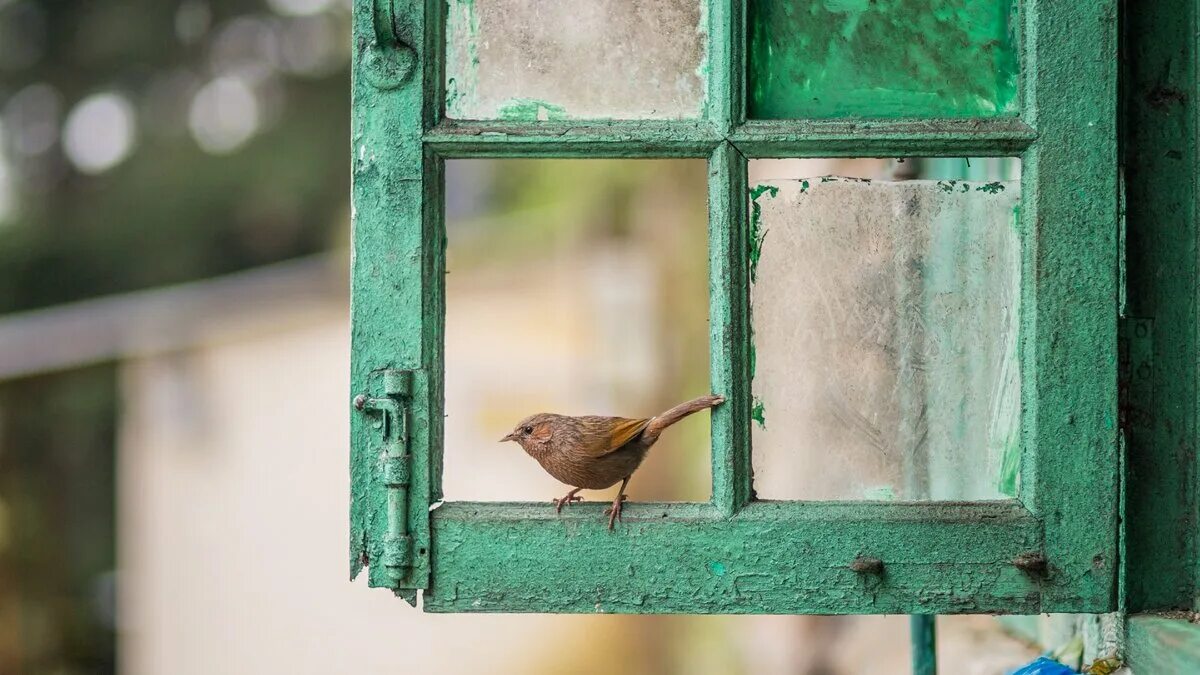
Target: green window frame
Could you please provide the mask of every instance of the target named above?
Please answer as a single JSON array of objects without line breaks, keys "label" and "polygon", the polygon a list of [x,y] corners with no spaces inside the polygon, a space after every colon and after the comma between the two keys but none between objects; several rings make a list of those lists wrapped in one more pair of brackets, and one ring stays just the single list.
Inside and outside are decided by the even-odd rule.
[{"label": "green window frame", "polygon": [[[1074,3],[1026,0],[1016,8],[1019,112],[986,118],[938,118],[746,120],[746,1],[705,0],[707,94],[701,119],[495,122],[444,119],[444,0],[356,0],[354,13],[352,375],[350,575],[369,567],[369,585],[390,588],[413,604],[423,588],[423,608],[435,612],[788,613],[873,614],[1104,612],[1116,609],[1118,474],[1117,346],[1118,303],[1118,187],[1116,145],[1116,2]],[[784,502],[754,500],[750,445],[750,409],[747,161],[758,157],[907,157],[1019,156],[1022,160],[1020,229],[1022,248],[1020,329],[1022,476],[1017,499],[992,502]],[[441,502],[444,282],[443,163],[448,158],[704,158],[708,161],[711,390],[728,398],[712,415],[712,493],[709,503],[629,503],[623,527],[612,532],[590,511],[557,514],[543,503]]]}]

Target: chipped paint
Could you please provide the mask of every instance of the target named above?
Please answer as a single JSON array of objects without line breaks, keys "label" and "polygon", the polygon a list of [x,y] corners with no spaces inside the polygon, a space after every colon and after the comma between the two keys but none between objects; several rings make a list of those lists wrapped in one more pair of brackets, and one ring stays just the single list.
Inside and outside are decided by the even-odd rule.
[{"label": "chipped paint", "polygon": [[512,121],[536,121],[559,120],[567,118],[567,112],[564,107],[545,101],[530,99],[510,99],[501,105],[498,110],[498,117],[503,120]]},{"label": "chipped paint", "polygon": [[751,416],[752,420],[762,429],[766,430],[765,413],[765,405],[759,397],[755,396],[754,395]]},{"label": "chipped paint", "polygon": [[[1116,194],[1114,167],[1114,62],[1084,55],[1116,54],[1113,2],[1060,4],[1030,0],[1028,56],[1038,60],[1023,84],[1027,119],[952,121],[937,118],[1016,113],[1016,100],[1003,101],[1003,63],[983,63],[973,51],[961,59],[929,57],[924,68],[979,68],[978,78],[954,78],[946,92],[926,92],[913,71],[875,83],[892,65],[845,61],[842,69],[817,62],[796,106],[816,121],[782,122],[763,135],[740,124],[742,25],[729,3],[715,3],[704,17],[720,49],[707,55],[709,102],[633,109],[632,116],[670,118],[571,125],[514,123],[488,136],[486,124],[463,123],[456,139],[453,124],[438,118],[448,88],[460,110],[478,92],[426,50],[446,34],[435,11],[412,78],[391,91],[373,89],[362,75],[372,42],[371,0],[355,0],[354,130],[354,252],[352,394],[372,387],[372,372],[387,367],[418,369],[414,406],[412,530],[431,542],[410,586],[429,584],[424,605],[428,611],[839,613],[1108,611],[1114,607],[1114,565],[1093,562],[1114,560],[1115,432],[1109,428],[1116,399],[1090,383],[1114,376],[1115,207],[1096,195]],[[1023,390],[1026,438],[1037,452],[1027,454],[1020,501],[974,504],[777,503],[753,500],[747,438],[750,423],[748,295],[750,238],[743,143],[764,154],[955,152],[1021,152],[1033,168],[1023,183],[1035,201],[1020,225],[1026,248],[1023,366],[1039,373]],[[710,157],[713,384],[731,400],[714,414],[713,504],[629,504],[624,527],[610,533],[600,525],[598,503],[556,518],[544,504],[444,504],[430,512],[416,507],[440,498],[441,414],[441,153],[464,155],[683,156]],[[352,418],[351,569],[370,563],[370,585],[387,585],[378,569],[387,526],[370,426]],[[961,7],[961,1],[835,1],[815,9],[837,19],[798,28],[799,38],[837,28],[834,39],[851,44],[870,32],[871,11],[916,16],[900,34],[922,31],[912,46],[900,39],[869,55],[876,60],[950,36],[949,56],[971,47],[941,25],[924,27],[918,21],[937,17],[921,8]],[[552,103],[590,118],[621,117],[612,107],[580,108],[563,95],[505,89],[498,102],[521,98]],[[883,559],[889,573],[883,584],[866,585],[847,566],[864,553]],[[1011,566],[1014,558],[1029,549],[1046,554],[1050,576],[1036,582]],[[426,3],[415,3],[400,16],[409,35],[426,35]],[[618,87],[610,79],[580,78],[595,91],[609,93]],[[683,67],[683,85],[695,84],[696,60]],[[848,117],[917,117],[874,124]],[[679,94],[671,79],[653,93]],[[770,110],[751,101],[752,113],[770,118]],[[840,77],[851,89],[841,93],[830,88]],[[496,106],[471,119],[494,119]],[[443,83],[427,79],[446,71]]]}]

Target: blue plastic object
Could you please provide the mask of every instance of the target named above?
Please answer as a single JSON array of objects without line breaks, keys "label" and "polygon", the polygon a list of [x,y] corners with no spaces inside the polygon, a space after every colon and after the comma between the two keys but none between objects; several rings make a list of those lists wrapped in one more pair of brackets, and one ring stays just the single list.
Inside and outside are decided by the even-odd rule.
[{"label": "blue plastic object", "polygon": [[1008,675],[1076,675],[1075,670],[1059,662],[1047,657],[1040,657],[1032,662],[1015,670],[1010,671]]}]

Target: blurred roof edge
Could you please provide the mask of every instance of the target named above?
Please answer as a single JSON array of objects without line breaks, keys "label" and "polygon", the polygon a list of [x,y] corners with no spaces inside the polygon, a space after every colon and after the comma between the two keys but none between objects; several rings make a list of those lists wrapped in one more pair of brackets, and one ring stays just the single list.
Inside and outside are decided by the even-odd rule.
[{"label": "blurred roof edge", "polygon": [[25,312],[0,316],[0,381],[70,369],[129,357],[180,350],[236,332],[274,330],[314,320],[314,312],[327,317],[331,311],[345,312],[348,305],[348,267],[338,254],[320,254],[194,282],[102,297]]}]

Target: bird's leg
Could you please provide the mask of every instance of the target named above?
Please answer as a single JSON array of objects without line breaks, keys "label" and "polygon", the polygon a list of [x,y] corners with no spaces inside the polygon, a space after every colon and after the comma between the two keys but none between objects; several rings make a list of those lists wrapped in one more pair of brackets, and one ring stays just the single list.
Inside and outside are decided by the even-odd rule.
[{"label": "bird's leg", "polygon": [[553,499],[552,501],[556,508],[556,513],[561,513],[562,506],[578,501],[582,501],[582,497],[577,496],[577,493],[584,488],[574,488],[563,497]]},{"label": "bird's leg", "polygon": [[622,481],[621,486],[616,497],[615,497],[611,506],[605,510],[605,514],[610,515],[608,529],[613,531],[615,521],[621,518],[622,504],[627,498],[624,491],[629,481],[631,476],[626,476]]}]

